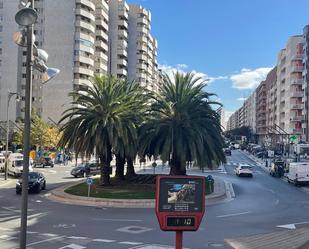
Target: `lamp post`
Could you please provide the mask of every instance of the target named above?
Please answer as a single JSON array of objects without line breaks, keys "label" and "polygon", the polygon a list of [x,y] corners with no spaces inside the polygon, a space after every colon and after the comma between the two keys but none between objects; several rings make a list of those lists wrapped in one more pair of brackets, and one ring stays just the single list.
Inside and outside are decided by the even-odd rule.
[{"label": "lamp post", "polygon": [[31,110],[32,88],[33,61],[33,26],[37,19],[38,15],[34,9],[34,0],[30,0],[25,8],[20,9],[15,16],[16,22],[20,25],[26,27],[27,56],[26,61],[26,75],[25,98],[25,106],[24,125],[23,148],[23,163],[22,186],[22,192],[21,215],[21,219],[20,236],[19,240],[21,249],[26,249],[27,222],[28,196],[28,184],[29,164],[30,142],[30,129],[31,125],[30,121],[31,117]]},{"label": "lamp post", "polygon": [[5,180],[7,180],[8,174],[8,151],[9,135],[9,105],[11,98],[15,95],[20,96],[17,93],[8,91],[7,108],[7,124],[6,141],[6,147],[5,164]]}]

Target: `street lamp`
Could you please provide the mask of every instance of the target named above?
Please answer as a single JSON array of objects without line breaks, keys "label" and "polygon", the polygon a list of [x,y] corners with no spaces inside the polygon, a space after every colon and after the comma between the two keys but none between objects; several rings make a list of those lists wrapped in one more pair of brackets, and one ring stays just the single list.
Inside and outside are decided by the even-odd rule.
[{"label": "street lamp", "polygon": [[23,27],[22,32],[16,32],[13,38],[15,43],[20,46],[27,46],[26,71],[25,100],[24,128],[23,145],[23,163],[22,186],[21,227],[20,228],[20,249],[26,249],[27,223],[28,194],[28,185],[29,165],[30,143],[31,114],[32,86],[33,66],[41,73],[43,73],[43,83],[46,82],[59,73],[59,70],[52,70],[52,73],[45,64],[49,55],[43,50],[37,48],[34,44],[34,37],[33,26],[37,19],[38,15],[34,8],[34,0],[30,0],[24,5],[25,6],[16,13],[15,18],[16,23]]},{"label": "street lamp", "polygon": [[7,106],[7,124],[6,141],[6,152],[5,159],[6,157],[5,162],[5,180],[7,180],[8,174],[8,151],[9,135],[9,105],[11,98],[15,95],[17,95],[17,98],[19,98],[19,94],[15,92],[12,92],[8,91]]}]

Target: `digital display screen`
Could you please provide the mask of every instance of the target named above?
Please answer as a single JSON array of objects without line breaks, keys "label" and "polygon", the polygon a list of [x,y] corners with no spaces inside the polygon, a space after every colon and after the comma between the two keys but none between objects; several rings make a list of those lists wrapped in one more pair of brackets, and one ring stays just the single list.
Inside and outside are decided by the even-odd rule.
[{"label": "digital display screen", "polygon": [[159,207],[159,211],[164,212],[201,212],[203,207],[203,183],[202,179],[182,178],[167,178],[165,179],[161,179],[160,184]]},{"label": "digital display screen", "polygon": [[173,227],[182,226],[193,226],[194,228],[195,223],[195,219],[192,217],[168,217],[167,220],[167,226],[175,226]]}]

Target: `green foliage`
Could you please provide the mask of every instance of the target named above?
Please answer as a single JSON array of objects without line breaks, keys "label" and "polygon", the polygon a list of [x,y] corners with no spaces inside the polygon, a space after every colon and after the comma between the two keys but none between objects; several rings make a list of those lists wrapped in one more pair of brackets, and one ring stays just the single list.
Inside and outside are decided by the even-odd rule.
[{"label": "green foliage", "polygon": [[249,126],[241,126],[243,127],[236,128],[225,132],[225,136],[230,139],[237,140],[241,140],[241,136],[246,136],[247,140],[247,141],[252,140],[253,135],[252,130]]},{"label": "green foliage", "polygon": [[[59,130],[56,126],[52,126],[46,122],[34,112],[32,112],[31,117],[31,126],[30,141],[31,145],[38,145],[42,147],[55,147],[57,144],[59,140],[60,134],[59,135]],[[13,138],[13,143],[20,144],[24,143],[23,142],[23,130],[24,126],[22,123],[18,126],[23,128],[14,133]]]},{"label": "green foliage", "polygon": [[135,82],[130,82],[116,79],[112,77],[100,76],[95,76],[91,86],[79,91],[75,91],[70,94],[73,98],[72,107],[65,111],[60,122],[66,122],[61,129],[63,133],[59,143],[60,146],[74,148],[77,154],[82,153],[88,155],[93,154],[95,150],[100,159],[101,169],[101,184],[106,185],[110,185],[109,176],[109,169],[112,158],[112,152],[123,155],[135,156],[137,149],[137,129],[144,119],[144,112],[147,108],[147,104],[145,90]]},{"label": "green foliage", "polygon": [[172,80],[165,74],[163,83],[159,87],[159,91],[153,95],[153,99],[147,122],[143,124],[140,130],[140,154],[154,156],[155,158],[160,156],[163,161],[169,161],[171,168],[171,174],[185,174],[186,170],[185,166],[187,161],[196,161],[201,168],[206,167],[212,167],[213,163],[218,164],[225,161],[225,157],[222,149],[224,142],[222,138],[222,134],[219,114],[211,108],[213,104],[221,105],[215,102],[211,102],[209,98],[214,95],[203,90],[206,86],[206,82],[192,73],[184,74],[177,72]]}]

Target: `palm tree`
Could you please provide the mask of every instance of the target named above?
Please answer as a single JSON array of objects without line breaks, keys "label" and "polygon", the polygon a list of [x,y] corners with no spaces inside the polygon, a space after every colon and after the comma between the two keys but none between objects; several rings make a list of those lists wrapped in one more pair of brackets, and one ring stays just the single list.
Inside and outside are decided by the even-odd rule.
[{"label": "palm tree", "polygon": [[[116,153],[121,153],[120,141],[125,146],[130,145],[132,140],[137,140],[137,135],[136,126],[140,121],[140,117],[137,115],[140,102],[135,103],[138,93],[128,92],[127,82],[115,79],[113,77],[95,76],[91,86],[81,90],[75,91],[70,94],[73,98],[72,107],[64,112],[60,122],[67,122],[61,127],[62,135],[59,145],[63,146],[74,147],[77,153],[82,152],[89,156],[95,151],[100,160],[101,174],[101,185],[110,185],[110,165],[112,158],[112,150]],[[133,85],[136,83],[130,83]]]},{"label": "palm tree", "polygon": [[147,154],[156,157],[161,156],[162,161],[168,161],[171,167],[170,174],[175,175],[186,175],[186,161],[196,161],[202,169],[205,166],[212,167],[214,163],[225,162],[225,157],[222,150],[223,144],[222,133],[219,114],[212,109],[212,105],[220,103],[210,101],[210,97],[215,94],[208,93],[203,90],[206,85],[205,81],[191,73],[184,74],[176,72],[173,79],[166,75],[164,75],[162,84],[160,84],[158,93],[155,93],[148,122],[141,127],[140,136],[140,146],[141,154]]}]

